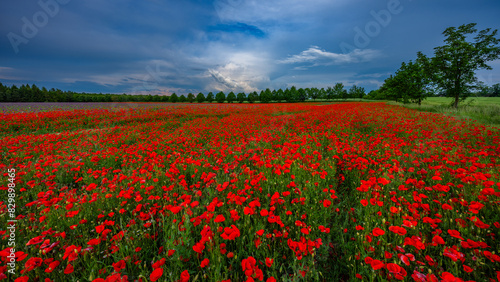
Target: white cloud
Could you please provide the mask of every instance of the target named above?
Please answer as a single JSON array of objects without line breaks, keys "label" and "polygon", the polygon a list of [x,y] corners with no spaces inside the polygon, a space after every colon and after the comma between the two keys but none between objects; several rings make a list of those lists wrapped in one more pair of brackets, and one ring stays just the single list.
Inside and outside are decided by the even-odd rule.
[{"label": "white cloud", "polygon": [[269,73],[272,71],[273,67],[267,54],[254,51],[245,51],[241,52],[224,49],[214,49],[212,54],[216,58],[225,54],[225,59],[221,60],[221,65],[209,67],[205,75],[210,79],[208,85],[204,88],[210,91],[214,89],[218,91],[229,91],[240,92],[242,91],[246,93],[257,91],[263,86],[269,84]]},{"label": "white cloud", "polygon": [[223,66],[213,69],[209,69],[208,72],[213,79],[213,80],[207,87],[207,89],[215,89],[219,91],[231,91],[238,92],[242,91],[246,93],[260,90],[255,86],[260,82],[269,78],[263,76],[255,75],[252,69],[247,69],[247,66],[243,65],[239,65],[231,62]]},{"label": "white cloud", "polygon": [[[364,62],[369,61],[375,58],[380,56],[380,52],[376,50],[368,49],[356,49],[347,54],[339,53],[335,53],[322,50],[317,46],[311,46],[310,48],[301,52],[300,54],[294,55],[282,60],[278,60],[277,62],[283,64],[308,63],[312,63],[312,66],[329,65],[333,65],[355,63]],[[301,69],[305,69],[302,66]]]}]

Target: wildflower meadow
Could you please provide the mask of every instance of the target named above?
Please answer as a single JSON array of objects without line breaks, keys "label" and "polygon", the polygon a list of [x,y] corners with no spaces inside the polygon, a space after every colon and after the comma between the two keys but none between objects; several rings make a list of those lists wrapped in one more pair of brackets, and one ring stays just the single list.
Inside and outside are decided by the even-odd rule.
[{"label": "wildflower meadow", "polygon": [[421,112],[383,103],[346,103],[321,105],[317,103],[275,104],[186,104],[108,108],[104,107],[61,110],[11,112],[0,115],[0,237],[0,280],[13,281],[397,281],[500,281],[500,133],[498,128],[432,113]]}]

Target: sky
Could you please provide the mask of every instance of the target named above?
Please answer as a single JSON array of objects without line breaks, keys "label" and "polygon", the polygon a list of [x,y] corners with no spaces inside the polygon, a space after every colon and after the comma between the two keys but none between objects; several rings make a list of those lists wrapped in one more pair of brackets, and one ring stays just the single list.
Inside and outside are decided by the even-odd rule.
[{"label": "sky", "polygon": [[[405,62],[415,59],[418,51],[432,57],[434,47],[444,45],[442,32],[448,27],[476,22],[479,30],[487,28],[500,29],[500,1],[496,0],[375,0],[273,0],[257,1],[243,0],[185,1],[137,0],[112,1],[108,0],[2,0],[0,4],[0,82],[7,85],[35,84],[42,87],[91,93],[157,94],[162,95],[230,91],[247,93],[268,88],[273,89],[296,87],[328,87],[340,82],[347,87],[354,85],[363,87],[368,91],[376,89]],[[479,70],[478,79],[490,85],[500,82],[500,60],[489,62],[494,70]]]}]

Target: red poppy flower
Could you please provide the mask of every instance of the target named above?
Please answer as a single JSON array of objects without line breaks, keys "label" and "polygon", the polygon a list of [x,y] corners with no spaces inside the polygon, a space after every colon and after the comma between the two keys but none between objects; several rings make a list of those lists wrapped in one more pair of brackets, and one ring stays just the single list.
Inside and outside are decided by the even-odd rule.
[{"label": "red poppy flower", "polygon": [[474,271],[472,268],[466,265],[463,265],[463,268],[465,272],[470,273]]},{"label": "red poppy flower", "polygon": [[383,268],[385,265],[382,261],[378,260],[372,260],[370,264],[373,269],[373,270],[377,270]]},{"label": "red poppy flower", "polygon": [[399,226],[391,226],[390,225],[389,230],[397,234],[402,236],[406,234],[407,232],[408,231],[404,228]]},{"label": "red poppy flower", "polygon": [[389,271],[389,272],[394,273],[400,273],[402,268],[398,265],[393,263],[388,263],[386,266]]},{"label": "red poppy flower", "polygon": [[434,243],[439,244],[445,244],[445,242],[441,236],[437,235],[435,235],[432,240]]},{"label": "red poppy flower", "polygon": [[323,205],[326,209],[327,208],[331,205],[331,201],[326,199],[327,200],[323,200]]},{"label": "red poppy flower", "polygon": [[64,271],[64,274],[70,274],[74,271],[74,267],[70,264],[68,264]]},{"label": "red poppy flower", "polygon": [[190,277],[188,270],[184,270],[181,274],[180,279],[181,282],[187,282],[189,281]]},{"label": "red poppy flower", "polygon": [[224,229],[224,233],[220,236],[226,240],[234,240],[240,236],[240,231],[235,225],[231,225],[231,227],[225,227]]},{"label": "red poppy flower", "polygon": [[112,265],[114,269],[115,272],[119,272],[126,267],[126,264],[124,260],[121,260],[116,263],[112,263]]},{"label": "red poppy flower", "polygon": [[201,263],[200,265],[202,269],[203,268],[206,267],[209,263],[209,259],[205,258]]},{"label": "red poppy flower", "polygon": [[153,281],[157,281],[163,274],[163,268],[156,268],[150,275],[150,280]]},{"label": "red poppy flower", "polygon": [[380,236],[385,234],[385,231],[377,227],[375,228],[374,228],[372,232],[373,236]]},{"label": "red poppy flower", "polygon": [[52,262],[51,262],[45,271],[46,273],[50,273],[61,263],[58,261],[54,261]]},{"label": "red poppy flower", "polygon": [[462,238],[460,232],[456,230],[448,230],[449,235],[453,237],[458,238],[462,240],[464,240],[463,236]]},{"label": "red poppy flower", "polygon": [[217,215],[215,219],[214,218],[214,222],[218,223],[221,222],[225,221],[225,217],[222,215]]}]

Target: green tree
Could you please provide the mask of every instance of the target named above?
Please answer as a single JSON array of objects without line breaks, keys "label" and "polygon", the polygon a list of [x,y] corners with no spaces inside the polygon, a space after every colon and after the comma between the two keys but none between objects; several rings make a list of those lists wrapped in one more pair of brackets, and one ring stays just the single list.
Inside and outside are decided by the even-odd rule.
[{"label": "green tree", "polygon": [[429,95],[431,82],[430,61],[427,57],[420,52],[418,52],[415,62],[411,61],[408,63],[403,63],[395,75],[397,82],[396,86],[401,94],[404,102],[418,103],[420,105],[423,100]]},{"label": "green tree", "polygon": [[267,103],[271,102],[272,98],[272,93],[270,89],[268,88],[267,87],[265,91],[261,91],[260,96],[260,101],[263,103]]},{"label": "green tree", "polygon": [[7,87],[5,86],[0,82],[0,102],[6,102],[6,98],[5,94]]},{"label": "green tree", "polygon": [[406,90],[404,88],[404,84],[401,80],[401,76],[395,76],[391,75],[386,79],[385,79],[383,84],[380,89],[379,89],[383,96],[387,98],[388,99],[393,100],[397,102],[403,97],[402,93]]},{"label": "green tree", "polygon": [[205,101],[205,97],[203,93],[200,92],[196,97],[197,102],[199,103],[203,103]]},{"label": "green tree", "polygon": [[299,88],[295,93],[295,98],[293,100],[296,102],[304,102],[307,98],[307,96],[305,90],[303,88]]},{"label": "green tree", "polygon": [[281,102],[284,98],[284,93],[282,89],[281,88],[274,92],[273,90],[273,100],[277,102]]},{"label": "green tree", "polygon": [[332,100],[334,97],[334,92],[333,88],[329,86],[325,91],[325,99],[330,100]]},{"label": "green tree", "polygon": [[239,103],[243,103],[246,99],[246,97],[245,93],[241,92],[237,94],[237,100]]},{"label": "green tree", "polygon": [[284,95],[287,97],[285,97],[287,102],[292,102],[296,101],[298,95],[297,90],[295,86],[292,86],[289,90],[287,89],[288,90],[288,94]]},{"label": "green tree", "polygon": [[492,97],[500,97],[500,83],[498,83],[491,86],[493,87],[490,87],[490,91],[489,96]]},{"label": "green tree", "polygon": [[256,91],[249,93],[248,96],[248,101],[249,103],[253,103],[257,101],[259,97],[259,96]]},{"label": "green tree", "polygon": [[182,103],[184,103],[188,100],[187,99],[184,95],[180,95],[182,96],[179,96],[179,100],[178,101]]},{"label": "green tree", "polygon": [[[439,89],[445,90],[445,95],[454,99],[453,106],[457,108],[459,102],[467,98],[472,89],[476,88],[477,79],[474,73],[480,69],[485,69],[492,70],[491,66],[487,65],[488,61],[497,60],[500,56],[500,48],[498,45],[500,39],[496,38],[497,32],[496,28],[492,32],[490,28],[477,32],[476,23],[471,23],[457,27],[449,27],[442,33],[445,37],[445,45],[434,48],[434,57],[432,60],[432,65],[434,73],[433,79]],[[477,33],[473,42],[468,42],[468,37]]]},{"label": "green tree", "polygon": [[353,85],[349,90],[349,94],[350,98],[356,98],[360,99],[364,97],[365,95],[365,89],[363,87],[359,87],[355,85]]},{"label": "green tree", "polygon": [[220,92],[216,94],[215,99],[218,103],[224,103],[224,102],[226,98],[225,94],[221,91]]},{"label": "green tree", "polygon": [[291,101],[292,98],[291,97],[290,89],[286,88],[283,92],[283,101],[284,99],[286,103],[292,102]]},{"label": "green tree", "polygon": [[310,88],[308,97],[311,99],[315,100],[314,101],[319,98],[319,95],[320,93],[318,88],[312,87],[314,88]]},{"label": "green tree", "polygon": [[236,94],[235,96],[234,92],[230,91],[232,92],[228,93],[227,98],[228,103],[231,103],[235,101],[236,99]]},{"label": "green tree", "polygon": [[174,93],[170,96],[169,101],[173,103],[179,102],[178,101],[179,99],[177,95],[175,94],[177,93]]},{"label": "green tree", "polygon": [[206,100],[210,103],[212,103],[214,100],[214,94],[211,92],[210,91],[207,95]]},{"label": "green tree", "polygon": [[343,83],[336,83],[334,86],[333,90],[333,94],[336,98],[340,99],[341,98],[345,99],[346,97],[346,89],[345,91]]},{"label": "green tree", "polygon": [[189,103],[193,103],[195,101],[195,97],[194,94],[190,93],[188,93],[187,100]]},{"label": "green tree", "polygon": [[327,91],[323,88],[322,87],[319,91],[318,98],[321,99],[326,99],[327,95]]}]

